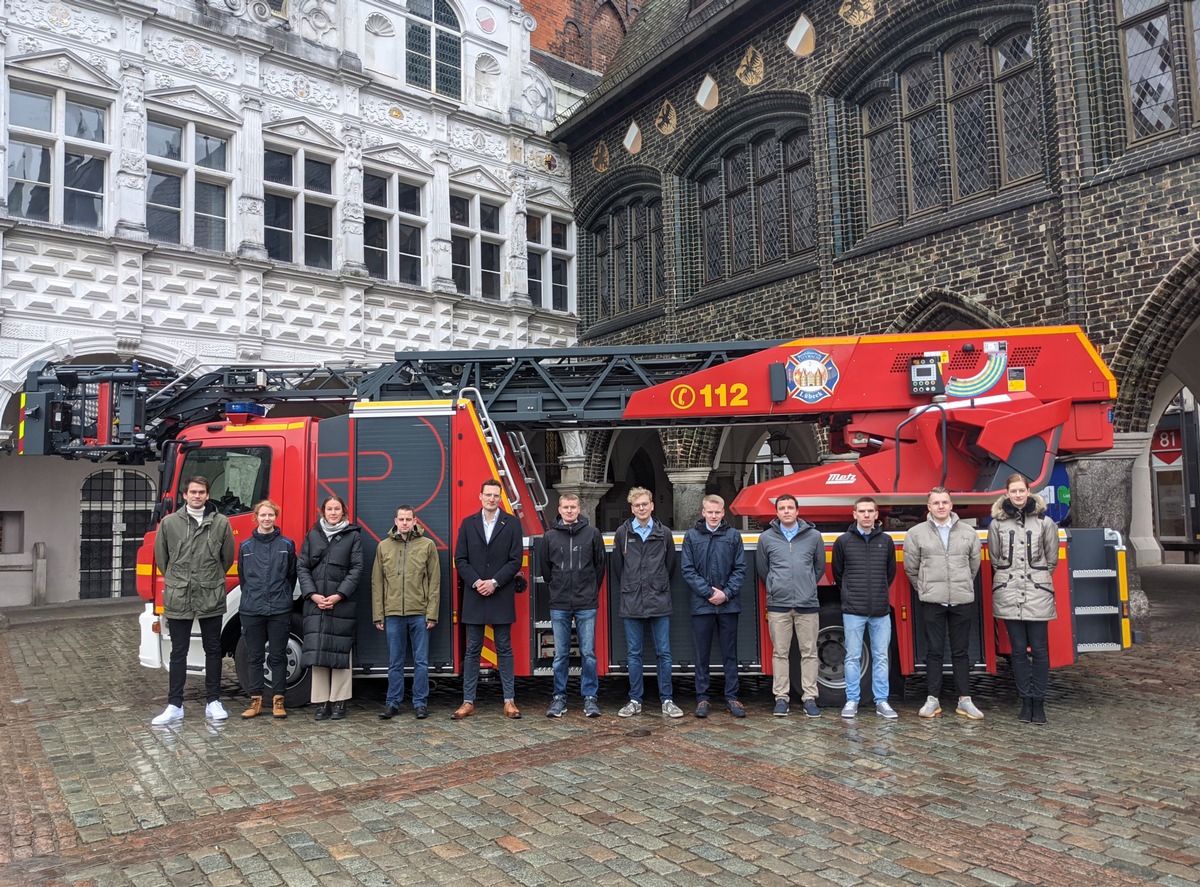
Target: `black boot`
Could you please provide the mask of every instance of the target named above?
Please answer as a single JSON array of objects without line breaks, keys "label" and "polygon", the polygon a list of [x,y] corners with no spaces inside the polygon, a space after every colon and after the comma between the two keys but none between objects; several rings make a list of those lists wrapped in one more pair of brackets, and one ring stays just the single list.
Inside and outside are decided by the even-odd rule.
[{"label": "black boot", "polygon": [[314,716],[316,721],[324,721],[330,719],[330,706],[328,702],[318,703]]},{"label": "black boot", "polygon": [[1044,699],[1039,698],[1031,699],[1032,705],[1032,714],[1031,719],[1033,724],[1043,725],[1047,723],[1044,707]]},{"label": "black boot", "polygon": [[343,700],[333,702],[331,718],[334,720],[343,720],[346,716],[345,700]]},{"label": "black boot", "polygon": [[1027,697],[1022,697],[1022,703],[1020,713],[1018,717],[1021,722],[1030,722],[1032,717],[1032,700]]}]

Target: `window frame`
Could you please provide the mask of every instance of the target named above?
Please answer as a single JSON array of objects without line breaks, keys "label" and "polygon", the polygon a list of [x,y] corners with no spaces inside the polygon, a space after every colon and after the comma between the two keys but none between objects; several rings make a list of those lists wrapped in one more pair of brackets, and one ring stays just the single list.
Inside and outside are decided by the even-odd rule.
[{"label": "window frame", "polygon": [[[451,260],[457,293],[494,302],[505,302],[504,281],[505,258],[507,251],[507,199],[498,195],[466,191],[452,186],[450,193],[450,206]],[[486,206],[496,210],[497,229],[493,230],[484,227],[482,208]],[[466,201],[468,209],[466,223],[455,221],[454,200]],[[484,267],[485,257],[495,250],[496,268]],[[462,256],[460,251],[465,245],[467,263],[458,261]],[[460,280],[466,270],[466,289]]]},{"label": "window frame", "polygon": [[[233,218],[231,212],[236,175],[229,168],[236,149],[234,132],[218,127],[210,126],[207,122],[167,115],[154,111],[147,114],[147,141],[146,220],[150,239],[160,243],[213,252],[228,252]],[[165,240],[155,236],[156,225],[151,224],[150,214],[151,206],[169,208],[164,204],[152,203],[151,177],[156,173],[178,176],[181,181],[179,206],[174,208],[179,214],[180,236],[178,240]],[[219,248],[198,244],[195,235],[197,216],[216,218],[198,210],[197,184],[204,185],[218,185],[224,189],[223,214],[221,221],[224,227],[223,243]],[[176,127],[182,132],[181,151],[186,144],[187,150],[180,159],[173,159],[150,153],[149,129],[155,125]],[[225,142],[226,166],[220,170],[198,165],[195,155],[197,137],[221,138]]]},{"label": "window frame", "polygon": [[[295,146],[267,139],[263,143],[264,161],[264,239],[270,260],[319,270],[336,271],[338,236],[338,219],[341,195],[338,189],[340,157],[330,150],[305,146]],[[272,181],[267,178],[267,158],[268,152],[292,157],[291,184]],[[292,227],[288,229],[267,224],[271,197],[288,199],[291,203]],[[326,192],[309,188],[305,181],[306,167],[309,160],[330,167],[330,190]],[[323,238],[308,232],[310,207],[323,207],[329,210],[329,238]],[[285,259],[272,254],[270,239],[267,235],[272,231],[290,231],[290,255]],[[330,252],[328,266],[310,262],[310,253],[308,241],[309,237],[328,241]],[[298,176],[301,184],[296,184]]]},{"label": "window frame", "polygon": [[[113,142],[115,97],[68,86],[23,79],[17,76],[10,76],[6,85],[7,121],[6,143],[7,155],[6,179],[9,216],[27,221],[58,225],[89,231],[108,231],[112,207],[113,161],[115,150]],[[13,176],[14,148],[19,144],[50,150],[48,180],[18,178]],[[88,157],[102,161],[101,192],[66,187],[66,159],[72,156]],[[102,141],[66,136],[67,107],[71,104],[104,112]],[[13,93],[47,98],[50,102],[50,130],[13,122]],[[14,211],[13,182],[28,182],[33,189],[44,186],[48,189],[46,218]],[[67,221],[67,199],[70,193],[91,194],[101,202],[95,226]]]},{"label": "window frame", "polygon": [[[576,225],[569,215],[550,210],[527,206],[526,217],[527,277],[531,302],[534,306],[549,310],[568,312],[576,311],[577,299],[575,283],[576,253]],[[556,246],[554,240],[554,224],[565,225],[563,247]],[[530,231],[531,224],[536,219],[540,227],[539,239],[535,240]],[[561,285],[555,281],[555,274],[559,267],[564,268],[565,280]],[[533,284],[535,266],[538,270],[539,294],[535,299]]]},{"label": "window frame", "polygon": [[[1133,15],[1124,16],[1122,0],[1114,0],[1112,8],[1113,27],[1118,48],[1121,83],[1122,118],[1125,129],[1125,146],[1130,148],[1173,135],[1195,126],[1200,115],[1200,6],[1193,0],[1162,0]],[[1169,103],[1174,107],[1172,125],[1147,134],[1139,134],[1131,77],[1128,36],[1133,30],[1161,16],[1166,22],[1162,47],[1169,54],[1172,95]],[[1190,52],[1180,58],[1175,36],[1182,32]],[[1191,102],[1181,102],[1182,96],[1187,96]],[[1192,107],[1189,115],[1187,105]]]},{"label": "window frame", "polygon": [[[623,193],[603,211],[594,216],[586,231],[594,269],[595,288],[585,306],[580,305],[580,314],[595,314],[584,318],[589,325],[631,315],[660,303],[666,299],[663,210],[663,199],[658,189],[642,187]],[[618,234],[622,226],[625,232],[623,244],[618,243]],[[635,216],[639,213],[644,217],[640,227]],[[639,250],[644,250],[644,262],[639,262]],[[620,287],[628,285],[624,297]]]},{"label": "window frame", "polygon": [[[405,11],[404,56],[404,82],[408,85],[424,91],[460,102],[464,101],[463,24],[458,15],[447,0],[428,0],[430,13],[427,17],[413,8],[418,0],[410,0]],[[442,44],[454,41],[457,52],[457,65],[452,65],[438,57]],[[424,59],[428,70],[428,84],[414,79],[416,66],[412,60],[417,57]],[[453,90],[442,88],[442,73],[451,70],[458,72]],[[413,39],[416,34],[424,34],[427,39],[427,54],[413,48]],[[445,19],[446,15],[454,17],[455,23],[453,29]],[[443,14],[443,20],[439,21],[439,13]]]},{"label": "window frame", "polygon": [[[368,267],[368,275],[373,279],[420,288],[427,286],[426,261],[429,250],[430,224],[424,209],[429,206],[429,183],[379,167],[367,166],[364,170],[364,223],[363,236],[364,262]],[[381,251],[367,244],[368,219],[382,220],[386,226],[386,248]],[[367,201],[366,175],[384,179],[388,205],[384,206]],[[417,229],[418,250],[416,254],[402,251],[401,227]],[[416,190],[418,204],[417,212],[413,213],[401,207],[400,194],[402,185]],[[386,263],[385,275],[380,276],[372,272],[368,254],[373,251],[382,252]],[[416,279],[401,273],[405,258],[416,262]]]}]

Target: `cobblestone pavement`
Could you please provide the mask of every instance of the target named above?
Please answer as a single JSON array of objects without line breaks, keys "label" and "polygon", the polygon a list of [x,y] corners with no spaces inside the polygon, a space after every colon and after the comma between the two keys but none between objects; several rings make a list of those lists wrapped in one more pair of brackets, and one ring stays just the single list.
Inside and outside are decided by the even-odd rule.
[{"label": "cobblestone pavement", "polygon": [[[201,681],[190,679],[185,721],[167,729],[147,724],[163,703],[167,676],[136,665],[136,616],[105,613],[84,619],[17,619],[0,637],[0,732],[4,753],[0,790],[0,885],[311,885],[491,884],[1109,885],[1200,883],[1200,718],[1199,609],[1187,596],[1200,592],[1197,571],[1145,582],[1155,611],[1146,643],[1124,654],[1096,654],[1052,676],[1046,728],[1020,724],[1008,675],[977,680],[975,697],[988,714],[982,723],[948,716],[928,723],[915,717],[923,686],[895,702],[902,719],[888,723],[868,712],[849,723],[830,710],[819,720],[771,717],[769,683],[750,682],[747,719],[665,720],[656,711],[631,720],[615,717],[626,687],[617,679],[602,684],[603,718],[585,720],[575,697],[561,721],[544,718],[549,685],[540,679],[519,684],[524,720],[502,720],[497,689],[486,688],[476,718],[453,723],[456,684],[439,688],[428,720],[377,720],[382,684],[362,681],[346,722],[313,723],[310,708],[284,720],[240,721],[241,699],[231,700],[231,721],[215,726],[202,719]],[[689,712],[690,684],[676,693]]]}]

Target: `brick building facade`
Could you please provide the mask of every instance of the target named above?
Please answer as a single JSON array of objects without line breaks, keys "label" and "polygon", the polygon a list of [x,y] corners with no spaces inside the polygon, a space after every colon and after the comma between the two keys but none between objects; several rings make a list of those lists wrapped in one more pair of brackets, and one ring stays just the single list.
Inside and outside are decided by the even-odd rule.
[{"label": "brick building facade", "polygon": [[[1143,563],[1158,558],[1150,527],[1149,432],[1179,385],[1200,386],[1200,248],[1200,3],[1175,0],[1032,0],[1025,2],[834,0],[807,3],[658,0],[647,3],[600,85],[552,137],[569,145],[579,239],[581,340],[587,344],[766,339],[1001,326],[1081,324],[1118,378],[1117,446],[1108,456],[1071,465],[1076,524],[1118,526],[1132,537]],[[705,488],[731,492],[759,468],[765,428],[594,434],[588,442],[585,470],[603,515],[623,512],[619,493],[632,483],[653,483],[662,513],[690,522]],[[796,466],[821,459],[821,442],[804,427],[789,431],[788,458]]]}]

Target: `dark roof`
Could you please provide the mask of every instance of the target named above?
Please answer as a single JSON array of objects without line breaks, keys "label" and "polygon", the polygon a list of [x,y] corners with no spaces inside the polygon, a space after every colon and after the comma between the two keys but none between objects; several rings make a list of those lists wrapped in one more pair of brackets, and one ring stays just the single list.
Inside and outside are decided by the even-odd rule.
[{"label": "dark roof", "polygon": [[601,77],[599,73],[571,63],[558,57],[535,48],[531,48],[531,61],[549,76],[554,81],[567,84],[584,92],[588,92],[594,89],[599,84]]},{"label": "dark roof", "polygon": [[692,13],[690,0],[645,0],[637,17],[597,87],[580,103],[559,117],[557,129],[550,136],[557,141],[569,141],[596,115],[603,117],[621,97],[695,49],[699,44],[728,37],[730,26],[737,32],[746,20],[760,18],[765,13],[775,13],[800,4],[791,0],[712,0]]}]

